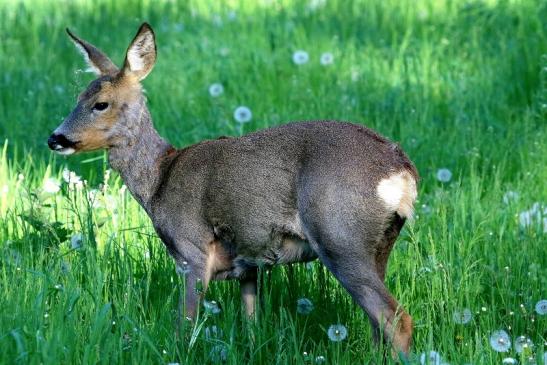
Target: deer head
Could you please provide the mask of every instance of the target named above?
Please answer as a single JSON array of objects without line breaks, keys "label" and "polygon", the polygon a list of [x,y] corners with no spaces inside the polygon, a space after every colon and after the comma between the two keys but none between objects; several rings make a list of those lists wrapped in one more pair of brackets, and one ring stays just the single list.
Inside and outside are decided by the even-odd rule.
[{"label": "deer head", "polygon": [[77,152],[109,148],[131,144],[133,126],[143,113],[148,113],[140,83],[151,71],[156,61],[156,49],[155,38],[152,28],[145,22],[140,28],[127,50],[123,66],[120,70],[101,50],[81,39],[67,29],[68,35],[82,54],[89,67],[97,76],[79,96],[75,107],[71,113],[53,133],[48,140],[49,147],[60,154],[67,155]]}]

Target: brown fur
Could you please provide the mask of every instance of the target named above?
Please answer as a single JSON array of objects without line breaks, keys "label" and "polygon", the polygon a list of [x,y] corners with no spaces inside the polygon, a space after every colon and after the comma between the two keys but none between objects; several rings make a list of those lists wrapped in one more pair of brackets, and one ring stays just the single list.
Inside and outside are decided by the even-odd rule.
[{"label": "brown fur", "polygon": [[[383,330],[385,340],[392,342],[395,351],[409,352],[413,322],[388,291],[383,282],[389,253],[412,207],[417,176],[415,167],[398,146],[369,129],[355,124],[330,121],[293,123],[252,133],[238,138],[222,138],[203,142],[177,151],[155,132],[138,81],[149,73],[156,58],[153,32],[148,25],[143,25],[130,45],[123,68],[114,74],[109,71],[90,84],[73,111],[47,141],[54,150],[71,147],[81,151],[108,147],[110,165],[120,173],[128,188],[150,217],[158,234],[177,263],[187,265],[185,307],[188,315],[194,315],[200,296],[196,292],[196,283],[200,281],[207,287],[211,279],[236,279],[240,281],[242,297],[249,315],[255,312],[256,276],[257,267],[320,259],[366,312],[376,332]],[[103,112],[94,111],[93,106],[97,101],[109,103],[110,109]],[[106,59],[94,51],[87,55],[91,62]],[[403,176],[398,180],[388,180],[394,176]]]}]

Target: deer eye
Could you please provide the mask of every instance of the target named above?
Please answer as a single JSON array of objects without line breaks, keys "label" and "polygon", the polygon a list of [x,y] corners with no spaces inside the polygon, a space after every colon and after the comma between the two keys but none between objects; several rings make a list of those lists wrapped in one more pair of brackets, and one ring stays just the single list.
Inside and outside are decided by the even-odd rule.
[{"label": "deer eye", "polygon": [[98,110],[99,111],[105,110],[108,106],[109,104],[105,102],[97,102],[93,107],[94,110]]}]

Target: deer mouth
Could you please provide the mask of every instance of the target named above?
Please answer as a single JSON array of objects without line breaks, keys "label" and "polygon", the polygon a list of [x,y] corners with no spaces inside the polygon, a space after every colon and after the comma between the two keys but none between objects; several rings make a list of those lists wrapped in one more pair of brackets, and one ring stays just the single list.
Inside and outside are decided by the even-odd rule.
[{"label": "deer mouth", "polygon": [[49,138],[47,143],[50,149],[62,155],[68,155],[72,154],[77,151],[75,147],[78,143],[78,141],[76,142],[68,140],[64,135],[60,134],[52,134]]}]

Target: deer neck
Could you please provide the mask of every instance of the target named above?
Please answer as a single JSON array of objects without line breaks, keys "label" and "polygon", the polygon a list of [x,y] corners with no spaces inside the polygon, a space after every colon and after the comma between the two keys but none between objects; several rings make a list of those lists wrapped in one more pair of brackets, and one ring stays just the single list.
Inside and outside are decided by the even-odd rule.
[{"label": "deer neck", "polygon": [[174,148],[162,138],[154,128],[151,119],[150,114],[143,101],[142,107],[132,118],[131,115],[126,116],[126,125],[122,126],[124,129],[124,137],[109,149],[109,161],[112,168],[119,172],[128,189],[140,204],[147,210],[150,199],[156,190],[160,177],[161,158]]}]

